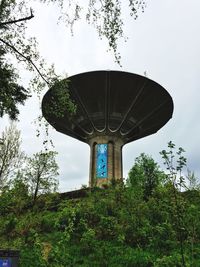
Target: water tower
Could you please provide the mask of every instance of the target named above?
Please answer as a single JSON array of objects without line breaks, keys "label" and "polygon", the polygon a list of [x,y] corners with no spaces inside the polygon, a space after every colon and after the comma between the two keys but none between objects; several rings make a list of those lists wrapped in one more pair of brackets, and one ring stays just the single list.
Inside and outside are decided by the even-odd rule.
[{"label": "water tower", "polygon": [[[47,111],[52,103],[58,103],[58,97],[54,93],[53,86],[44,96],[42,106],[43,115],[46,119],[57,131],[70,136],[88,144],[91,150],[90,155],[90,174],[89,183],[90,187],[96,186],[100,186],[113,180],[117,180],[122,178],[122,148],[125,144],[152,134],[157,132],[160,128],[164,126],[172,116],[173,110],[173,102],[171,97],[167,91],[159,84],[145,77],[131,73],[119,71],[93,71],[75,75],[68,78],[69,82],[68,87],[71,99],[77,104],[77,113],[72,118],[65,109],[59,117]],[[68,90],[63,88],[60,90]]]}]

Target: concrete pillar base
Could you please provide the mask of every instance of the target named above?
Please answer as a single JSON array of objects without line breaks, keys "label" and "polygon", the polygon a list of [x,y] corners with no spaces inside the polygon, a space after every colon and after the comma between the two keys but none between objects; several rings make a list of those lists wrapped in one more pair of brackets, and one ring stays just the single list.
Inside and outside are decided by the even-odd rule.
[{"label": "concrete pillar base", "polygon": [[[123,175],[122,170],[122,148],[124,144],[124,143],[120,138],[113,136],[105,136],[101,135],[103,136],[97,136],[89,140],[90,150],[91,148],[90,161],[90,173],[89,186],[92,187],[101,187],[106,184],[110,184],[113,180],[117,180],[122,179]],[[107,177],[105,178],[101,178],[97,177],[97,145],[100,144],[107,144]]]}]

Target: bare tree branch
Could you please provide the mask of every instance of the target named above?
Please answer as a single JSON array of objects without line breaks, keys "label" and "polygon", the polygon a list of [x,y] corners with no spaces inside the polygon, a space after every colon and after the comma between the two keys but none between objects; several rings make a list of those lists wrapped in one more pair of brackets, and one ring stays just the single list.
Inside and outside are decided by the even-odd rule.
[{"label": "bare tree branch", "polygon": [[14,24],[18,22],[29,20],[33,18],[34,17],[32,9],[30,9],[30,14],[31,12],[30,16],[14,20],[4,22],[0,23],[0,27],[3,26],[10,24]]},{"label": "bare tree branch", "polygon": [[44,76],[40,71],[33,61],[32,61],[30,57],[26,56],[19,51],[11,44],[0,38],[0,41],[10,48],[21,57],[27,62],[32,65],[32,66],[37,72],[44,81],[45,81],[48,86],[49,84],[49,83]]}]

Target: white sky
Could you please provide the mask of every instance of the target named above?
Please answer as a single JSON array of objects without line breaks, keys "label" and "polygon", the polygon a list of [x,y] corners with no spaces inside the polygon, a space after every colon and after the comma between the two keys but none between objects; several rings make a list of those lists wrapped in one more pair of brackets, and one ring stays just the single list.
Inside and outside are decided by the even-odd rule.
[{"label": "white sky", "polygon": [[[68,76],[82,72],[107,69],[122,70],[143,75],[146,70],[149,78],[162,85],[172,96],[174,103],[174,111],[173,118],[157,133],[126,145],[123,150],[123,172],[125,177],[132,166],[136,157],[143,152],[150,155],[162,166],[162,160],[158,152],[167,148],[167,142],[171,140],[178,146],[183,147],[186,151],[186,156],[188,160],[188,167],[200,178],[200,169],[199,158],[200,144],[199,140],[200,132],[200,92],[199,88],[200,72],[200,18],[199,14],[200,6],[200,0],[170,0],[166,1],[160,0],[150,0],[144,13],[140,15],[137,21],[130,18],[125,12],[125,35],[129,38],[127,42],[120,41],[119,48],[122,58],[122,69],[115,63],[111,52],[107,52],[107,44],[105,40],[100,40],[95,30],[82,21],[75,24],[73,38],[70,34],[70,30],[65,28],[62,24],[57,25],[57,9],[52,5],[45,8],[35,3],[31,5],[34,10],[35,18],[29,22],[29,33],[37,38],[41,54],[50,64],[54,62],[58,72],[68,74]],[[59,154],[57,158],[60,169],[60,191],[67,191],[80,188],[82,184],[88,184],[89,176],[89,146],[53,130],[51,134],[56,150]],[[39,106],[36,99],[32,97],[21,110],[20,121],[18,125],[22,132],[23,148],[27,154],[31,155],[41,149],[41,140],[37,139],[33,122],[39,111]],[[8,124],[7,118],[1,119],[0,131]],[[21,79],[25,82],[27,78],[23,71]]]}]

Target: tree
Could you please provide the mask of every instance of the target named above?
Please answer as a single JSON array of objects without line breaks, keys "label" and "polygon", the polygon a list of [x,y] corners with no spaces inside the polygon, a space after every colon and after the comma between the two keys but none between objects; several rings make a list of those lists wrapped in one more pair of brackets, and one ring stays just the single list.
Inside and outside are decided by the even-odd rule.
[{"label": "tree", "polygon": [[58,166],[56,162],[55,157],[57,153],[53,151],[44,152],[40,152],[35,154],[31,157],[27,158],[27,163],[25,171],[25,178],[29,187],[30,192],[32,196],[33,203],[34,205],[36,201],[39,194],[51,192],[55,192],[57,188],[58,184],[58,182],[55,177],[58,175]]},{"label": "tree", "polygon": [[153,159],[152,157],[142,153],[140,156],[135,159],[135,162],[128,175],[128,184],[138,189],[140,188],[143,192],[144,193],[144,197],[147,198],[151,195],[152,195],[154,189],[165,180],[166,176],[163,171],[161,171],[158,165]]},{"label": "tree", "polygon": [[168,143],[168,150],[162,150],[160,153],[163,159],[166,166],[168,172],[167,176],[168,180],[172,185],[173,200],[172,201],[172,207],[174,215],[175,226],[177,234],[178,239],[180,243],[180,250],[182,262],[182,266],[185,267],[186,265],[184,251],[184,237],[186,230],[184,219],[184,216],[187,214],[186,209],[186,204],[184,200],[182,195],[180,193],[181,190],[187,188],[186,183],[185,177],[183,175],[183,171],[186,166],[187,158],[182,154],[186,151],[181,147],[179,147],[177,151],[175,151],[176,147],[176,145],[171,141],[169,142]]},{"label": "tree", "polygon": [[21,131],[17,130],[16,125],[12,123],[9,127],[5,129],[2,133],[0,148],[0,189],[1,189],[5,186],[8,179],[11,178],[18,169],[22,164],[24,157],[25,159],[25,154],[20,150],[21,140],[20,136],[20,132]]}]

